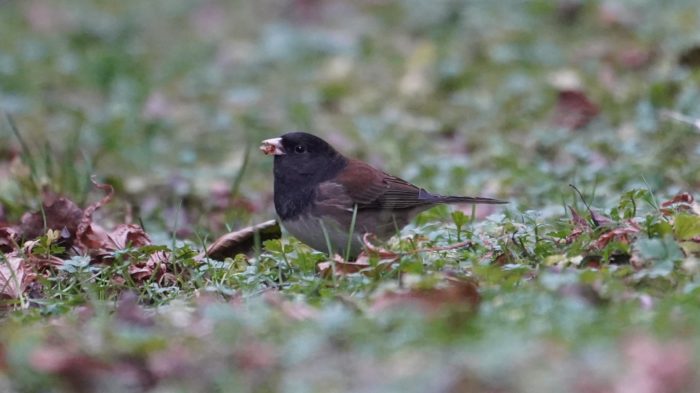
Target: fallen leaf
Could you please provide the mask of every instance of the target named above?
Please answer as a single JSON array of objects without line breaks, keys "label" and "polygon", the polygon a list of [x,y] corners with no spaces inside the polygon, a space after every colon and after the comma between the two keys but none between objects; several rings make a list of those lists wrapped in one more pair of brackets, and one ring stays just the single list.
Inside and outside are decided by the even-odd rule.
[{"label": "fallen leaf", "polygon": [[611,225],[616,223],[612,220],[612,219],[597,211],[592,209],[589,209],[590,215],[591,213],[591,218],[594,223],[596,227],[607,226]]},{"label": "fallen leaf", "polygon": [[575,241],[579,236],[588,231],[592,229],[590,225],[572,206],[568,206],[571,213],[572,219],[573,228],[571,232],[567,236],[565,240],[566,244],[569,244]]},{"label": "fallen leaf", "polygon": [[18,247],[17,241],[19,236],[16,230],[12,227],[0,227],[0,252],[5,253],[9,253],[17,249]]},{"label": "fallen leaf", "polygon": [[92,216],[96,210],[110,202],[113,196],[114,191],[112,185],[97,183],[94,177],[90,179],[94,185],[107,193],[102,199],[95,203],[88,206],[82,213],[76,232],[76,237],[83,247],[89,250],[102,248],[102,246],[105,242],[106,232],[101,228],[93,224]]},{"label": "fallen leaf", "polygon": [[335,268],[335,274],[340,276],[362,272],[366,269],[368,269],[372,266],[366,261],[357,262],[355,261],[345,261],[341,256],[336,254],[333,261],[327,261],[318,263],[316,266],[317,271],[324,277],[328,277],[332,275]]},{"label": "fallen leaf", "polygon": [[676,195],[671,199],[663,202],[662,205],[664,207],[668,207],[677,204],[681,203],[684,204],[690,204],[694,203],[694,197],[690,194],[686,192],[682,193],[680,193]]},{"label": "fallen leaf", "polygon": [[88,206],[83,213],[76,232],[76,236],[79,246],[97,260],[101,262],[109,258],[114,251],[131,247],[140,247],[151,244],[150,238],[141,227],[133,224],[120,224],[111,231],[107,231],[99,225],[93,222],[92,217],[94,212],[111,201],[114,193],[113,186],[106,184],[98,184],[93,177],[92,182],[96,187],[106,192],[105,196],[97,202]]},{"label": "fallen leaf", "polygon": [[281,230],[279,225],[276,220],[270,220],[263,223],[241,229],[222,236],[215,241],[207,248],[206,252],[197,256],[200,260],[206,257],[218,260],[222,260],[228,257],[232,257],[238,254],[251,252],[256,243],[256,236],[261,243],[267,240],[276,239],[281,237]]},{"label": "fallen leaf", "polygon": [[123,249],[129,247],[142,247],[151,244],[151,240],[147,233],[139,226],[132,224],[120,224],[113,230],[108,235],[111,242],[115,249]]},{"label": "fallen leaf", "polygon": [[374,312],[380,312],[389,309],[404,307],[417,309],[428,314],[433,313],[443,307],[450,306],[465,306],[473,311],[477,309],[481,300],[476,280],[466,277],[458,277],[445,275],[435,286],[428,288],[415,287],[406,290],[386,292],[375,298],[370,310]]},{"label": "fallen leaf", "polygon": [[320,274],[327,277],[333,274],[334,264],[335,266],[335,274],[340,276],[356,273],[370,274],[378,270],[387,271],[391,268],[392,264],[399,259],[399,255],[392,253],[377,254],[380,258],[373,270],[370,261],[371,255],[362,251],[358,256],[355,261],[345,261],[341,256],[337,254],[333,257],[333,261],[319,262],[316,267]]},{"label": "fallen leaf", "polygon": [[165,251],[157,251],[149,256],[148,260],[144,261],[134,261],[129,267],[129,273],[135,281],[142,282],[154,278],[157,282],[161,283],[165,280],[173,281],[169,275],[168,277],[168,267],[170,264],[169,257],[169,253]]},{"label": "fallen leaf", "polygon": [[6,298],[15,299],[19,298],[24,292],[28,285],[34,278],[34,274],[26,274],[26,268],[24,258],[17,252],[6,254],[0,258],[0,295]]},{"label": "fallen leaf", "polygon": [[30,213],[26,213],[22,216],[19,228],[21,237],[26,240],[34,239],[44,234],[47,229],[62,231],[66,230],[70,236],[62,239],[62,244],[67,248],[71,248],[83,214],[83,210],[78,207],[74,202],[66,198],[60,197],[55,199],[46,195],[43,205],[42,211]]},{"label": "fallen leaf", "polygon": [[597,116],[600,110],[597,105],[590,101],[586,95],[582,91],[576,90],[559,90],[557,100],[551,122],[554,126],[571,129],[579,129],[587,125],[591,120]]},{"label": "fallen leaf", "polygon": [[635,235],[641,231],[640,226],[635,222],[629,219],[623,226],[615,228],[609,231],[604,233],[599,237],[595,243],[595,247],[599,249],[603,248],[613,240],[621,242],[628,244],[631,242],[630,235]]},{"label": "fallen leaf", "polygon": [[590,225],[572,206],[568,206],[572,216],[572,222],[574,225],[574,227],[589,229],[590,229]]}]

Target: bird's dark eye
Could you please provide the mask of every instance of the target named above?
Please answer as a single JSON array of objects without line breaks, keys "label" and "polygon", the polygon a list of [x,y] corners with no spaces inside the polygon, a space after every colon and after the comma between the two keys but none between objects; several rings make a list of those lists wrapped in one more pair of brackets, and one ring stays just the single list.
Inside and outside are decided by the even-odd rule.
[{"label": "bird's dark eye", "polygon": [[296,153],[304,153],[306,150],[306,148],[302,145],[296,145],[294,149]]}]

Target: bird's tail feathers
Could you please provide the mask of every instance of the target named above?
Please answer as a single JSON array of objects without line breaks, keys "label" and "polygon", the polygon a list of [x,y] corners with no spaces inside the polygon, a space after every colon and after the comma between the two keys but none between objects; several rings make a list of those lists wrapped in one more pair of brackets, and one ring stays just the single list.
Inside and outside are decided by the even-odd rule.
[{"label": "bird's tail feathers", "polygon": [[492,198],[482,197],[455,196],[436,196],[439,203],[466,203],[473,204],[506,204],[509,202]]}]

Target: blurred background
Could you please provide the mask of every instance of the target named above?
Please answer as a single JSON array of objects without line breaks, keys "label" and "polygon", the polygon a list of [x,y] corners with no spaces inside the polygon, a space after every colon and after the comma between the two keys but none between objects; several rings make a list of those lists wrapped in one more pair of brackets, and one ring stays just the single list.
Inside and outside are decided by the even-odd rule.
[{"label": "blurred background", "polygon": [[0,107],[4,113],[0,130],[0,199],[2,220],[14,221],[28,209],[37,209],[43,192],[63,193],[82,204],[98,198],[89,181],[90,173],[116,187],[117,197],[104,214],[116,222],[141,219],[150,232],[177,230],[182,238],[196,230],[214,234],[272,217],[272,161],[257,152],[259,141],[294,129],[320,134],[344,152],[438,192],[483,195],[511,199],[513,209],[539,209],[544,214],[564,214],[563,204],[575,198],[568,184],[575,184],[598,205],[605,205],[632,187],[648,187],[661,196],[696,189],[700,180],[697,128],[660,116],[662,108],[700,119],[700,8],[694,0],[579,1],[377,0],[142,1],[0,0]]}]

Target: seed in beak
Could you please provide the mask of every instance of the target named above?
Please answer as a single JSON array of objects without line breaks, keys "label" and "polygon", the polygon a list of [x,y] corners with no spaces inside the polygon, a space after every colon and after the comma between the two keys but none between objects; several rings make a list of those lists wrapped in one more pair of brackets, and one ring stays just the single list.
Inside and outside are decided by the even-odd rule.
[{"label": "seed in beak", "polygon": [[281,138],[272,138],[263,141],[260,149],[264,154],[269,155],[284,155],[285,153],[282,143]]}]

